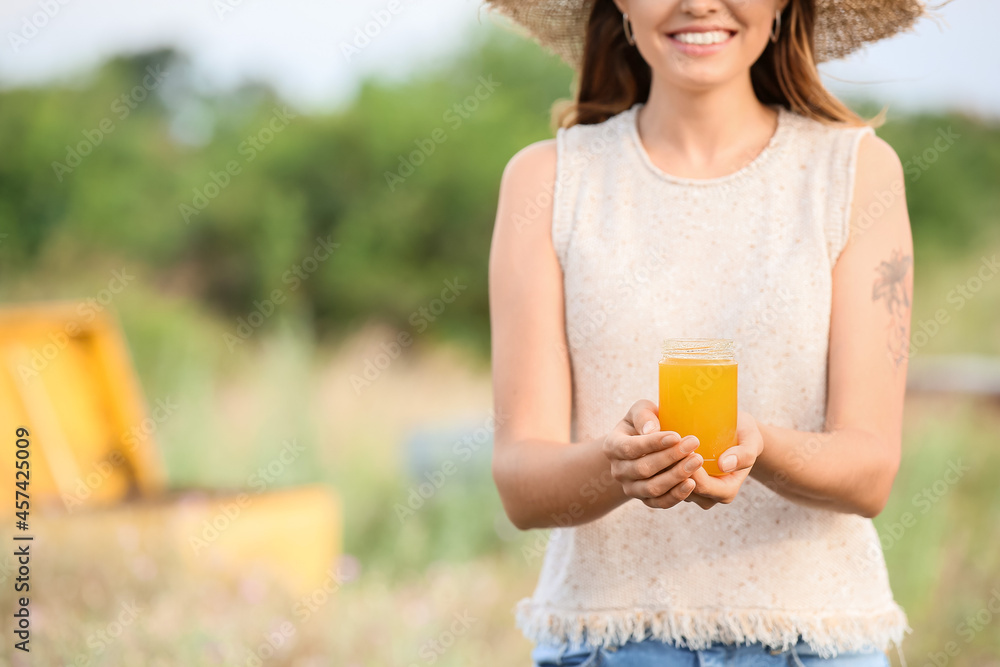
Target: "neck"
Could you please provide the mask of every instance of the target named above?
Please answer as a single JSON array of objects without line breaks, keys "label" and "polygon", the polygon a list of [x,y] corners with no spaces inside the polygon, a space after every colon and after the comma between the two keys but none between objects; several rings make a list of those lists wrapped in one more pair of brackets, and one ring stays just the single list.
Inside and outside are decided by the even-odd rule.
[{"label": "neck", "polygon": [[694,163],[706,163],[733,146],[758,143],[755,138],[761,136],[770,137],[776,121],[774,112],[759,101],[753,91],[749,75],[726,84],[699,91],[681,89],[657,80],[654,73],[650,94],[640,115],[639,128],[647,144],[688,158]]}]

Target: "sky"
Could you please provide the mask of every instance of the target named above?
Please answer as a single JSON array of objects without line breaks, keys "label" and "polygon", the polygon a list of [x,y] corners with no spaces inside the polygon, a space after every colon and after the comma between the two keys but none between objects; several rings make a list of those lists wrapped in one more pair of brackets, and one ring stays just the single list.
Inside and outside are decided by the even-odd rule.
[{"label": "sky", "polygon": [[[0,11],[0,87],[39,85],[53,80],[79,81],[110,56],[170,45],[189,54],[208,89],[227,90],[249,80],[266,80],[291,103],[305,111],[333,110],[351,100],[361,77],[371,72],[401,78],[455,52],[471,33],[505,25],[481,6],[480,0],[332,0],[3,0]],[[913,30],[871,46],[843,60],[820,66],[826,84],[838,95],[868,97],[895,110],[960,109],[975,115],[1000,118],[1000,42],[994,34],[1000,22],[1000,0],[954,0],[938,10],[939,20],[922,19]],[[371,41],[348,55],[343,46],[353,41],[360,27],[382,17]]]}]

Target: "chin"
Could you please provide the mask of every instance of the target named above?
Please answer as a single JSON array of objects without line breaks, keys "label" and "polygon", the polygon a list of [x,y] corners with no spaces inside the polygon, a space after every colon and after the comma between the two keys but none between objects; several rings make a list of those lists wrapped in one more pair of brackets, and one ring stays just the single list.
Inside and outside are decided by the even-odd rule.
[{"label": "chin", "polygon": [[702,66],[681,70],[674,65],[668,65],[663,78],[673,86],[683,89],[694,90],[704,90],[723,85],[734,77],[734,73],[730,71],[721,71],[717,68],[706,67]]},{"label": "chin", "polygon": [[662,50],[658,49],[656,57],[659,67],[654,67],[655,73],[658,77],[676,87],[685,89],[702,90],[727,83],[738,77],[746,75],[753,62],[739,44],[732,44],[727,52],[705,57],[690,57],[668,46]]}]

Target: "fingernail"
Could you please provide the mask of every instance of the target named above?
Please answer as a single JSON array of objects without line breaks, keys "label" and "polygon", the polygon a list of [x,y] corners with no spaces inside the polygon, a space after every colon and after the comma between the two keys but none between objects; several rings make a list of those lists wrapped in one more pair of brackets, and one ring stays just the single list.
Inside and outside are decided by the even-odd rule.
[{"label": "fingernail", "polygon": [[684,469],[688,472],[693,472],[701,466],[702,462],[701,456],[696,456],[686,463]]},{"label": "fingernail", "polygon": [[737,463],[737,458],[733,455],[729,455],[720,460],[719,466],[723,471],[727,471],[735,467]]},{"label": "fingernail", "polygon": [[699,442],[697,438],[692,436],[684,441],[680,448],[683,453],[689,453],[695,450],[699,446]]},{"label": "fingernail", "polygon": [[647,434],[653,432],[657,427],[656,421],[650,420],[643,426],[642,433]]}]

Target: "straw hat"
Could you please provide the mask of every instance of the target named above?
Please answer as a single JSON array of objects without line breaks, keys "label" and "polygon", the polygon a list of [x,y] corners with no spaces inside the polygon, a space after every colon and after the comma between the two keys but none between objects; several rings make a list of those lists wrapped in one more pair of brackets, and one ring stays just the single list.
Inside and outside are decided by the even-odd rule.
[{"label": "straw hat", "polygon": [[[928,14],[922,0],[813,0],[816,4],[815,43],[815,55],[817,62],[839,58],[856,50],[867,43],[874,42],[910,28],[917,19]],[[565,62],[578,71],[581,64],[587,22],[595,0],[484,0],[484,5],[511,19],[544,48],[562,58]]]}]

